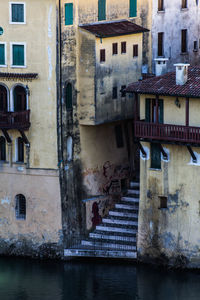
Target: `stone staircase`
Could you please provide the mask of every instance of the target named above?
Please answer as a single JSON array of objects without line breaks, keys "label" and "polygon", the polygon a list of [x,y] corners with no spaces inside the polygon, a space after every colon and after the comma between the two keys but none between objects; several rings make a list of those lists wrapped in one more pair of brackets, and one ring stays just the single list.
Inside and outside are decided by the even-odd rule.
[{"label": "stone staircase", "polygon": [[102,223],[96,227],[94,231],[90,233],[88,239],[83,239],[76,245],[64,250],[64,256],[73,258],[74,257],[93,257],[116,258],[137,259],[136,239],[138,230],[139,192],[139,182],[131,182],[130,187],[127,191],[125,196],[122,198],[120,203],[115,204],[115,208],[113,210],[109,211],[109,215],[105,218],[102,219]]}]

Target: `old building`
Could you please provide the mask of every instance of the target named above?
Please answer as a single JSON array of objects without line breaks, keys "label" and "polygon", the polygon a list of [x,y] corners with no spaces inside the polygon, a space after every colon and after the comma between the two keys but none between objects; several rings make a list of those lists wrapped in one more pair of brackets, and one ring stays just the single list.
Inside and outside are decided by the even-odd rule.
[{"label": "old building", "polygon": [[154,58],[167,58],[167,67],[169,71],[173,71],[173,64],[178,63],[189,63],[192,65],[198,64],[200,56],[199,51],[199,18],[200,14],[199,5],[199,1],[175,0],[172,1],[168,0],[152,0],[152,25],[151,29],[152,35],[152,47],[153,69],[154,72],[155,70]]},{"label": "old building", "polygon": [[0,245],[0,253],[30,255],[35,254],[43,256],[46,250],[51,248],[53,253],[52,245],[58,244],[62,240],[61,207],[57,152],[57,117],[56,72],[56,3],[52,0],[39,1],[33,0],[21,2],[4,0],[0,4],[0,100]]},{"label": "old building", "polygon": [[199,242],[200,238],[199,231],[199,215],[200,211],[199,206],[199,186],[198,181],[200,174],[199,166],[200,148],[199,107],[200,90],[199,81],[200,71],[200,67],[191,67],[187,64],[179,64],[175,64],[176,71],[157,77],[134,83],[128,86],[127,91],[135,94],[136,104],[136,118],[134,128],[135,142],[139,143],[141,148],[140,171],[140,204],[139,221],[138,244],[138,253],[141,259],[149,261],[154,260],[167,264],[178,266],[199,267],[200,260],[199,253]]},{"label": "old building", "polygon": [[58,1],[60,16],[60,66],[59,75],[60,79],[59,104],[59,152],[61,183],[62,207],[62,218],[65,241],[77,234],[84,233],[86,229],[90,229],[91,225],[85,226],[91,222],[92,210],[87,220],[87,206],[91,207],[90,202],[96,200],[100,206],[101,201],[105,201],[114,194],[119,197],[123,186],[130,175],[134,173],[134,154],[130,143],[132,134],[133,104],[131,99],[125,95],[124,90],[129,82],[138,80],[141,76],[142,67],[146,70],[152,55],[146,51],[144,56],[143,46],[145,39],[150,44],[150,36],[148,32],[143,26],[148,27],[150,23],[148,1],[142,1],[128,0],[124,1],[110,0],[89,1],[81,0],[77,2],[68,1]]}]

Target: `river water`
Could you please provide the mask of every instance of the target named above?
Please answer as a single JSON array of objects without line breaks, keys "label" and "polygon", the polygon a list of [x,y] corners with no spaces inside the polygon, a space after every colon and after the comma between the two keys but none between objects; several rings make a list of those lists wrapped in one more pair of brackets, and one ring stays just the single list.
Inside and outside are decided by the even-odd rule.
[{"label": "river water", "polygon": [[194,300],[200,299],[200,273],[194,273],[190,271],[175,272],[173,271],[159,270],[146,266],[136,266],[132,264],[101,263],[65,262],[43,262],[25,259],[5,258],[0,258],[0,300],[94,300],[140,300]]}]

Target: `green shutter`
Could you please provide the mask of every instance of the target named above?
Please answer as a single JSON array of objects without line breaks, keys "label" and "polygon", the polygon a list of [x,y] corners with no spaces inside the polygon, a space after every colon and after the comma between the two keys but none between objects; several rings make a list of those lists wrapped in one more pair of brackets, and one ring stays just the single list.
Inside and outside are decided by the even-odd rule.
[{"label": "green shutter", "polygon": [[66,4],[65,5],[65,25],[73,25],[73,3],[68,3]]},{"label": "green shutter", "polygon": [[24,22],[24,5],[22,4],[12,4],[12,22]]},{"label": "green shutter", "polygon": [[98,19],[99,21],[107,19],[106,18],[106,0],[98,0]]},{"label": "green shutter", "polygon": [[161,169],[161,153],[159,144],[156,144],[152,143],[151,146],[151,168],[160,169]]},{"label": "green shutter", "polygon": [[69,83],[68,82],[66,89],[66,109],[72,109],[72,85]]},{"label": "green shutter", "polygon": [[145,120],[146,122],[150,122],[150,111],[151,99],[145,99]]},{"label": "green shutter", "polygon": [[164,120],[163,116],[164,114],[163,107],[163,101],[161,98],[159,101],[159,123],[163,124],[163,118]]},{"label": "green shutter", "polygon": [[5,65],[5,45],[4,44],[0,44],[0,65]]},{"label": "green shutter", "polygon": [[136,17],[137,15],[137,0],[130,0],[130,17]]},{"label": "green shutter", "polygon": [[13,45],[13,65],[16,66],[24,66],[24,45]]}]

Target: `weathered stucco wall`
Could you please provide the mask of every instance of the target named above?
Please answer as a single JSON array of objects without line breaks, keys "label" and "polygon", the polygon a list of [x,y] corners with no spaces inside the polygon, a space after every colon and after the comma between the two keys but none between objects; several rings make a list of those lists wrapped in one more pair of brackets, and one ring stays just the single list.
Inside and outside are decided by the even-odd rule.
[{"label": "weathered stucco wall", "polygon": [[[161,170],[151,169],[151,156],[150,143],[143,142],[144,149],[147,153],[147,157],[145,160],[141,155],[140,164],[140,204],[139,221],[138,244],[138,253],[140,258],[147,261],[154,260],[158,263],[171,264],[177,267],[181,267],[185,266],[192,267],[200,267],[199,243],[200,239],[199,228],[200,216],[199,203],[199,188],[198,179],[200,175],[200,148],[192,147],[197,159],[197,163],[193,162],[190,154],[186,146],[161,144],[168,155],[168,160],[164,160],[161,153]],[[185,99],[179,99],[181,105],[180,109],[175,106],[175,97],[159,97],[164,99],[164,123],[185,125]],[[199,126],[198,114],[200,103],[199,99],[190,99],[190,125]],[[140,97],[141,118],[144,118],[144,102],[145,96]],[[167,208],[161,208],[161,201],[160,197],[167,197]],[[146,94],[146,97],[150,98],[152,97]]]},{"label": "weathered stucco wall", "polygon": [[[157,58],[158,40],[158,32],[164,32],[164,57],[169,58],[168,66],[168,70],[174,70],[173,64],[181,62],[188,62],[192,65],[198,64],[199,58],[199,19],[200,13],[198,1],[188,1],[188,9],[181,9],[181,1],[177,0],[164,0],[164,11],[158,11],[158,0],[153,0],[152,13],[152,49],[153,59]],[[181,54],[181,29],[187,29],[187,44],[188,46],[187,53]],[[197,41],[197,51],[193,51],[194,49],[194,41]]]}]

